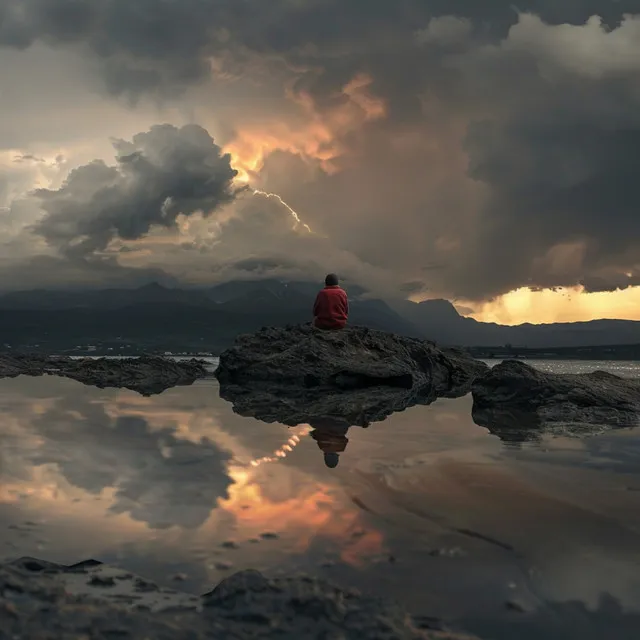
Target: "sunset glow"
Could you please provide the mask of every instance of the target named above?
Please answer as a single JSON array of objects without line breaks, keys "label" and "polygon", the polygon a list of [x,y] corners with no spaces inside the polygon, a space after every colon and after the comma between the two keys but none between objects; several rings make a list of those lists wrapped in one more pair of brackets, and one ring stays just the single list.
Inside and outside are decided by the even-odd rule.
[{"label": "sunset glow", "polygon": [[560,322],[574,322],[601,319],[617,319],[640,320],[640,287],[631,287],[624,290],[605,292],[585,293],[582,288],[534,291],[524,288],[518,289],[487,303],[477,305],[462,303],[464,306],[474,308],[471,317],[483,322],[492,322],[508,325],[515,325],[529,322],[536,324]]},{"label": "sunset glow", "polygon": [[326,172],[331,174],[338,170],[337,160],[346,152],[339,138],[369,122],[383,118],[386,112],[384,101],[369,94],[369,86],[372,81],[368,76],[359,74],[344,86],[334,107],[324,112],[319,111],[312,96],[306,92],[288,89],[286,93],[288,98],[299,107],[302,119],[298,125],[277,119],[266,121],[258,125],[244,126],[236,135],[233,140],[224,147],[223,151],[231,155],[234,167],[238,172],[238,183],[253,184],[263,167],[266,157],[275,151],[283,151],[298,155],[305,160],[317,163]]}]

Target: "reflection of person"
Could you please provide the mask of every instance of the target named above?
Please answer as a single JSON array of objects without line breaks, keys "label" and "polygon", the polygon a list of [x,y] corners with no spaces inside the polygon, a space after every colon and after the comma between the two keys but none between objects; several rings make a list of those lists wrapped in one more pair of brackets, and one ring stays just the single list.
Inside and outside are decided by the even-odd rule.
[{"label": "reflection of person", "polygon": [[313,308],[313,326],[320,329],[331,330],[341,329],[346,326],[349,310],[348,300],[346,292],[340,287],[338,277],[334,274],[328,274],[325,279],[325,286],[317,295]]},{"label": "reflection of person", "polygon": [[313,428],[309,435],[317,442],[319,448],[324,452],[324,457],[325,465],[330,468],[335,468],[339,462],[339,454],[345,451],[348,441],[346,434],[350,426],[346,423],[328,418],[324,419],[318,419],[309,423]]}]

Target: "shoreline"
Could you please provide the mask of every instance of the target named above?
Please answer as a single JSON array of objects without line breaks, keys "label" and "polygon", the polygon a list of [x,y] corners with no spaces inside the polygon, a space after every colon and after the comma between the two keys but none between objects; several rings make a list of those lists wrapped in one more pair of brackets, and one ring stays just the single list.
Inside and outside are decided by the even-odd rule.
[{"label": "shoreline", "polygon": [[0,629],[10,637],[126,637],[135,639],[166,638],[266,638],[275,637],[304,638],[311,637],[356,639],[372,637],[405,640],[474,640],[473,636],[449,630],[443,622],[429,616],[411,616],[399,606],[386,600],[364,596],[357,590],[340,588],[328,582],[307,575],[269,579],[254,570],[241,571],[223,580],[209,592],[196,596],[172,589],[163,589],[154,583],[125,570],[91,560],[65,566],[30,557],[24,557],[0,565]]}]

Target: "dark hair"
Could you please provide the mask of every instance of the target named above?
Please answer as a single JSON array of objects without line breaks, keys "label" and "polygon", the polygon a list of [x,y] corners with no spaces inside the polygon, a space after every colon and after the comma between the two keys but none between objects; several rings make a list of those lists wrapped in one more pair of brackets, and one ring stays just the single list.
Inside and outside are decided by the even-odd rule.
[{"label": "dark hair", "polygon": [[337,467],[339,460],[339,454],[332,452],[325,452],[324,457],[325,465],[330,468],[334,468]]},{"label": "dark hair", "polygon": [[339,284],[339,280],[337,275],[332,273],[329,273],[325,278],[325,285],[328,286],[335,286]]}]

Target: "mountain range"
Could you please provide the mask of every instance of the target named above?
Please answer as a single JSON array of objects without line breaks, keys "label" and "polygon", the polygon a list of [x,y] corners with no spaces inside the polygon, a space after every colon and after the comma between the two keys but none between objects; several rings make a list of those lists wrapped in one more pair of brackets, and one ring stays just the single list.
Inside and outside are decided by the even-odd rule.
[{"label": "mountain range", "polygon": [[[76,345],[98,344],[121,348],[125,345],[135,345],[141,348],[218,351],[231,344],[237,334],[256,330],[263,326],[294,324],[309,321],[313,301],[319,287],[317,283],[272,280],[226,282],[209,288],[181,289],[152,284],[136,289],[115,289],[76,291],[33,290],[8,293],[0,296],[0,342],[13,348],[69,349]],[[621,320],[598,320],[587,322],[508,326],[480,322],[460,315],[452,304],[445,300],[433,300],[417,303],[401,300],[383,300],[370,297],[362,287],[349,286],[350,322],[402,334],[432,339],[439,343],[464,346],[502,347],[510,345],[532,348],[640,344],[640,322]]]}]

